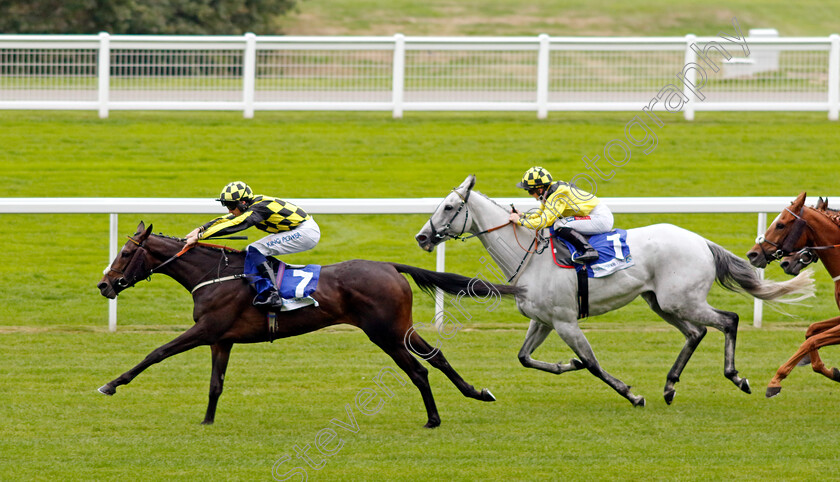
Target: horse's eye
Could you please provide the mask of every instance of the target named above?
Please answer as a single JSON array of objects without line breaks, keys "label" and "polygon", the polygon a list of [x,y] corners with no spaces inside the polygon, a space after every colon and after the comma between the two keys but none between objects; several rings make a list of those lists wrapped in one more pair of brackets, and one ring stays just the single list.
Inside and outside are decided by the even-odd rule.
[{"label": "horse's eye", "polygon": [[785,228],[785,225],[782,223],[778,223],[777,222],[776,227],[777,230],[781,230]]},{"label": "horse's eye", "polygon": [[445,205],[447,206],[444,206],[444,210],[447,211],[449,211],[453,209],[453,206],[449,205]]},{"label": "horse's eye", "polygon": [[121,257],[126,258],[130,257],[131,255],[131,253],[127,252],[121,252]]}]

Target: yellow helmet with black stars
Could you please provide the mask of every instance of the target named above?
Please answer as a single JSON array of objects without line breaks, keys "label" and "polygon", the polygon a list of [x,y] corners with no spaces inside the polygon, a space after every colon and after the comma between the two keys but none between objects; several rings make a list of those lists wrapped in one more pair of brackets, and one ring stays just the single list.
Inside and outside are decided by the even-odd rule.
[{"label": "yellow helmet with black stars", "polygon": [[218,199],[216,199],[224,204],[229,203],[237,203],[245,202],[247,205],[254,197],[253,192],[247,184],[241,181],[235,181],[226,185],[223,189]]},{"label": "yellow helmet with black stars", "polygon": [[523,176],[521,181],[516,186],[523,189],[532,189],[549,186],[552,181],[552,177],[550,173],[542,167],[536,166],[527,170]]}]

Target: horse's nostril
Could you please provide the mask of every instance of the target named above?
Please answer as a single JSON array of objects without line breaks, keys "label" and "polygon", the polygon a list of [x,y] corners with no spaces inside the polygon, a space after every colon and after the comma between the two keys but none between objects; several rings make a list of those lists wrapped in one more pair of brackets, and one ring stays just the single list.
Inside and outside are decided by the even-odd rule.
[{"label": "horse's nostril", "polygon": [[427,240],[427,236],[426,236],[422,234],[418,234],[415,238],[418,242],[424,242]]},{"label": "horse's nostril", "polygon": [[790,265],[789,261],[782,261],[781,263],[780,261],[780,266],[783,270],[787,269]]}]

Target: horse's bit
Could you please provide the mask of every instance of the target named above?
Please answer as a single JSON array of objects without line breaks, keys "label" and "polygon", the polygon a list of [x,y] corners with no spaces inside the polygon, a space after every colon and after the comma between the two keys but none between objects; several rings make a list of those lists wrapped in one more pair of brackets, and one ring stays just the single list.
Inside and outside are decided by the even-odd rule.
[{"label": "horse's bit", "polygon": [[[779,260],[784,257],[792,254],[793,245],[798,241],[806,227],[811,229],[806,220],[800,216],[804,210],[804,205],[799,215],[793,212],[788,208],[784,209],[796,218],[796,219],[790,231],[781,243],[781,245],[766,239],[764,235],[759,235],[756,239],[756,244],[760,246],[765,258],[771,258],[775,260]],[[771,254],[767,253],[762,245],[764,242],[778,249]]]}]

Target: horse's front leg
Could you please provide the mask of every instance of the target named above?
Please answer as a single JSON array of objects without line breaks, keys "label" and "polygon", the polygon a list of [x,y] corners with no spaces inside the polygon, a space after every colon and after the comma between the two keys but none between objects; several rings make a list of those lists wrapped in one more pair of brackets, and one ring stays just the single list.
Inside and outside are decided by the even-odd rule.
[{"label": "horse's front leg", "polygon": [[526,367],[546,371],[550,373],[559,374],[584,368],[584,364],[576,358],[572,358],[568,364],[556,363],[549,363],[533,359],[530,355],[541,345],[552,330],[553,329],[549,326],[531,319],[529,327],[524,343],[518,354],[518,358],[521,364]]},{"label": "horse's front leg", "polygon": [[799,348],[795,354],[784,364],[779,368],[769,384],[766,393],[766,397],[770,398],[779,394],[781,390],[781,381],[787,377],[793,369],[805,356],[810,354],[812,367],[815,372],[820,373],[833,380],[840,382],[840,372],[837,368],[829,369],[823,364],[817,352],[819,348],[826,346],[840,344],[840,325],[817,334],[810,336]]},{"label": "horse's front leg", "polygon": [[152,351],[144,360],[128,371],[98,389],[99,392],[106,395],[114,395],[118,386],[128,384],[138,375],[148,367],[176,354],[189,350],[197,346],[209,344],[208,336],[203,324],[197,323],[185,332],[173,340]]},{"label": "horse's front leg", "polygon": [[205,418],[202,424],[208,425],[214,423],[216,409],[218,400],[223,390],[224,379],[232,347],[232,343],[228,342],[214,344],[211,347],[212,369],[209,393],[209,398],[207,410]]},{"label": "horse's front leg", "polygon": [[578,356],[586,368],[594,375],[606,383],[617,392],[633,404],[634,407],[644,407],[646,403],[644,397],[632,394],[630,387],[620,380],[606,372],[599,364],[589,343],[584,334],[580,329],[576,321],[555,321],[554,328],[566,343]]}]

